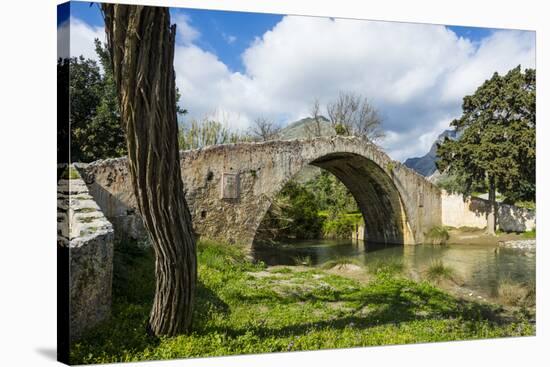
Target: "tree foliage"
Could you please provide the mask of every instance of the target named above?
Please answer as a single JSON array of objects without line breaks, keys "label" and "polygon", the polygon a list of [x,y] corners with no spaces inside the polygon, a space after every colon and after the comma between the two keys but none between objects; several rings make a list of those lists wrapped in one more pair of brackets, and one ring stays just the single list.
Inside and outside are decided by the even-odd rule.
[{"label": "tree foliage", "polygon": [[496,189],[505,196],[517,200],[535,200],[535,168],[536,132],[535,105],[536,93],[535,70],[529,68],[523,72],[519,66],[502,76],[496,73],[471,95],[464,98],[462,117],[451,122],[451,126],[464,131],[462,135],[456,142],[446,138],[443,143],[439,144],[437,153],[439,158],[436,163],[440,173],[446,170],[457,175],[463,180],[469,192],[477,186],[487,186],[492,180]]},{"label": "tree foliage", "polygon": [[120,116],[108,51],[97,38],[94,45],[100,62],[90,59],[86,59],[82,56],[71,58],[70,62],[71,144],[71,155],[73,161],[89,162],[94,160],[120,156],[126,154],[126,143],[123,129],[120,122]]},{"label": "tree foliage", "polygon": [[258,232],[257,239],[264,240],[268,239],[273,240],[288,238],[309,239],[326,237],[349,238],[356,221],[356,217],[361,216],[355,200],[347,188],[336,177],[326,170],[322,170],[320,174],[303,184],[293,180],[286,185],[276,197],[261,223]]},{"label": "tree foliage", "polygon": [[436,164],[439,171],[454,175],[463,183],[466,193],[470,193],[477,187],[485,187],[489,193],[490,200],[495,204],[496,190],[511,200],[535,200],[535,190],[536,108],[536,71],[529,68],[522,72],[520,65],[504,75],[494,74],[491,79],[487,80],[471,95],[464,97],[462,106],[463,112],[461,117],[452,121],[450,125],[462,131],[462,135],[456,142],[447,138],[438,146],[437,153],[439,158]]},{"label": "tree foliage", "polygon": [[261,224],[258,230],[257,239],[264,240],[268,239],[273,240],[290,238],[303,239],[312,239],[320,237],[323,224],[323,218],[318,215],[320,209],[316,200],[315,195],[300,184],[295,181],[289,181],[285,186],[273,202],[270,208],[263,219]]},{"label": "tree foliage", "polygon": [[[120,120],[120,113],[110,56],[107,47],[99,39],[95,39],[94,44],[99,63],[92,59],[86,59],[82,56],[69,58],[70,76],[70,91],[71,153],[72,161],[89,162],[100,159],[119,157],[127,154],[127,150],[124,130]],[[180,94],[176,88],[176,110],[178,114],[184,114],[188,112],[178,105]]]},{"label": "tree foliage", "polygon": [[321,211],[325,211],[328,215],[329,219],[333,219],[342,215],[342,214],[355,212],[359,211],[357,204],[355,200],[345,185],[332,174],[325,170],[321,170],[320,174],[305,184],[306,189],[313,193]]},{"label": "tree foliage", "polygon": [[246,135],[242,135],[237,132],[230,129],[220,122],[207,118],[200,120],[194,119],[182,126],[179,131],[179,135],[178,139],[179,143],[179,148],[184,150],[201,148],[210,145],[233,143],[250,140]]}]

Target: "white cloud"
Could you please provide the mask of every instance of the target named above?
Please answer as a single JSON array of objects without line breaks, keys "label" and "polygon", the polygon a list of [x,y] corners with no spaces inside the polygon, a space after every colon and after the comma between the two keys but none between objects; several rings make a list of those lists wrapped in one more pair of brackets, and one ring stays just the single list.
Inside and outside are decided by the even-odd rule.
[{"label": "white cloud", "polygon": [[195,28],[191,24],[191,20],[189,16],[185,14],[181,13],[177,13],[176,15],[172,17],[172,21],[176,24],[176,36],[178,41],[184,43],[182,44],[188,45],[192,43],[197,40],[200,36],[200,32]]},{"label": "white cloud", "polygon": [[58,26],[57,31],[57,57],[64,59],[70,57],[69,53],[70,51],[70,44],[69,46],[70,38],[70,23],[68,19]]},{"label": "white cloud", "polygon": [[222,33],[222,37],[227,43],[231,45],[232,44],[237,40],[237,37],[233,35],[224,33]]},{"label": "white cloud", "polygon": [[[194,43],[201,33],[192,27],[189,17],[175,18],[179,33],[175,56],[176,83],[182,93],[181,105],[189,110],[189,118],[200,118],[206,114],[216,111],[232,116],[229,123],[235,128],[244,129],[256,117],[261,115],[285,123],[307,116],[311,101],[317,96],[323,105],[336,96],[341,89],[362,93],[378,108],[383,118],[387,136],[382,144],[393,158],[400,160],[426,153],[438,134],[448,127],[449,121],[459,116],[463,96],[469,94],[495,71],[502,73],[515,66],[534,67],[535,59],[534,32],[498,31],[476,43],[458,36],[444,26],[287,16],[272,29],[256,39],[243,54],[244,73],[233,72],[212,53],[202,49]],[[90,29],[77,31],[83,35],[95,34],[98,30]]]},{"label": "white cloud", "polygon": [[90,26],[90,25],[75,17],[70,17],[70,51],[71,57],[76,57],[82,55],[87,58],[98,60],[97,54],[96,54],[94,41],[97,37],[102,42],[106,41],[104,29],[103,27]]},{"label": "white cloud", "polygon": [[465,95],[473,92],[480,83],[485,80],[490,78],[495,71],[502,74],[520,64],[524,67],[535,68],[535,32],[498,31],[482,41],[476,53],[465,62],[458,66],[453,73],[449,75],[445,83],[444,88],[443,101],[454,101],[461,98]]}]

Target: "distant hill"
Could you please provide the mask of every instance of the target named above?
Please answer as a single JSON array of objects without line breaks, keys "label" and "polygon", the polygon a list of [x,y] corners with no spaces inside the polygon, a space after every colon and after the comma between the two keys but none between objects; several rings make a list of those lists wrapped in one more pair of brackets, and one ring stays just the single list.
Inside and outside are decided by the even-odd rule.
[{"label": "distant hill", "polygon": [[437,148],[437,144],[443,141],[445,137],[449,137],[450,139],[455,140],[459,137],[459,133],[454,130],[446,130],[441,134],[439,135],[437,139],[432,145],[429,152],[425,155],[421,157],[409,158],[404,162],[404,165],[414,170],[420,174],[426,177],[432,176],[436,171],[436,164],[435,166]]},{"label": "distant hill", "polygon": [[[304,139],[309,137],[307,126],[315,124],[314,118],[307,117],[289,124],[279,132],[279,138],[283,140],[300,139]],[[297,182],[304,183],[314,178],[320,174],[321,169],[318,167],[308,165],[301,170],[294,178]],[[321,126],[321,135],[326,136],[335,135],[335,132],[327,118],[320,116]]]},{"label": "distant hill", "polygon": [[[308,138],[307,126],[313,126],[315,123],[314,118],[307,117],[300,120],[291,123],[281,130],[279,134],[280,139],[284,140]],[[334,135],[335,133],[328,119],[322,116],[320,117],[321,125],[321,136],[327,136]]]}]

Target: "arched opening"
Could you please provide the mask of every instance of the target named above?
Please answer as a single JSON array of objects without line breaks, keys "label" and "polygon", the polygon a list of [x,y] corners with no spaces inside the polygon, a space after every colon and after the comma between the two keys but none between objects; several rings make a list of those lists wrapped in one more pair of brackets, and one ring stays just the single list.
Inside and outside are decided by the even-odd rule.
[{"label": "arched opening", "polygon": [[[349,241],[355,238],[353,231],[359,228],[362,232],[358,237],[371,247],[404,244],[408,229],[405,211],[398,191],[392,179],[385,170],[366,157],[352,153],[332,153],[318,158],[310,162],[308,167],[314,166],[320,168],[322,173],[318,174],[313,180],[317,180],[322,176],[328,174],[334,178],[344,189],[353,203],[355,208],[345,213],[348,220],[354,225],[344,237],[337,235],[338,239]],[[322,201],[319,195],[313,194],[310,183],[304,183],[303,179],[297,184],[296,176],[287,181],[278,195],[296,194],[292,199],[298,198],[297,212],[304,215],[293,218],[300,223],[293,223],[295,240],[308,240],[312,234],[319,233],[318,224],[311,212],[320,209],[312,200]],[[281,222],[273,221],[274,212],[280,210],[277,196],[275,197],[259,225],[252,245],[253,249],[264,246],[269,238],[273,223],[281,225]],[[327,226],[325,221],[321,235],[325,237]],[[305,189],[309,184],[309,192]],[[309,254],[314,257],[319,254]],[[283,245],[289,241],[282,241]],[[297,176],[301,176],[302,170]]]},{"label": "arched opening", "polygon": [[370,242],[388,244],[403,244],[405,240],[405,233],[407,229],[406,216],[399,193],[391,178],[384,170],[371,160],[365,157],[349,153],[333,153],[314,160],[311,164],[322,168],[334,174],[348,189],[354,197],[365,220],[365,231],[364,238]]}]

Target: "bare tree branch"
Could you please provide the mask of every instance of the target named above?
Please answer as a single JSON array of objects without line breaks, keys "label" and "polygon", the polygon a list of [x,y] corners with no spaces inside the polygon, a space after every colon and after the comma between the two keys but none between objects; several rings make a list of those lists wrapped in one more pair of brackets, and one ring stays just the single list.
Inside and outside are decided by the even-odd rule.
[{"label": "bare tree branch", "polygon": [[384,137],[384,133],[381,127],[381,119],[376,109],[371,105],[366,97],[352,92],[340,92],[335,101],[329,103],[326,108],[330,123],[335,130],[337,134],[344,135],[351,135],[364,137],[372,141],[376,141]]},{"label": "bare tree branch", "polygon": [[280,132],[281,128],[271,120],[267,118],[263,117],[259,117],[254,120],[253,124],[250,128],[250,132],[252,136],[258,140],[263,141],[273,140],[277,138]]}]

